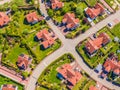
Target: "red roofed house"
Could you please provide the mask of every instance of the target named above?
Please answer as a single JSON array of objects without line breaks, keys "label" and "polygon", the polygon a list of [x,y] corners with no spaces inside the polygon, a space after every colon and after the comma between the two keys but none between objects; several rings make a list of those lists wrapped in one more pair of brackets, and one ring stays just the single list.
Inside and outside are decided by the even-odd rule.
[{"label": "red roofed house", "polygon": [[89,87],[89,90],[109,90],[101,84],[102,83],[97,82],[96,86],[93,86],[93,85]]},{"label": "red roofed house", "polygon": [[17,86],[10,84],[6,84],[2,85],[0,90],[18,90]]},{"label": "red roofed house", "polygon": [[42,42],[41,46],[42,44],[45,49],[48,48],[54,44],[54,39],[53,38],[48,31],[49,30],[44,29],[40,31],[36,34],[37,39],[42,41]]},{"label": "red roofed house", "polygon": [[61,79],[64,79],[68,81],[68,83],[67,87],[71,89],[72,89],[73,86],[80,80],[82,76],[80,72],[73,70],[71,65],[69,64],[65,64],[59,68],[58,71],[57,77]]},{"label": "red roofed house", "polygon": [[44,19],[42,18],[44,17],[39,17],[36,12],[33,12],[28,14],[27,13],[26,18],[27,22],[31,24],[34,24]]},{"label": "red roofed house", "polygon": [[66,13],[64,16],[63,21],[62,19],[62,24],[67,26],[65,27],[69,30],[73,30],[77,27],[79,26],[79,19],[77,18],[75,18],[75,14],[73,13]]},{"label": "red roofed house", "polygon": [[28,55],[22,54],[18,56],[18,59],[17,64],[20,69],[25,69],[23,70],[27,69],[28,65],[30,64],[32,60]]},{"label": "red roofed house", "polygon": [[110,42],[110,37],[105,33],[100,33],[97,38],[96,38],[93,40],[91,40],[91,39],[87,41],[87,44],[86,42],[85,47],[88,53],[91,55],[97,51],[97,50],[103,46],[104,46],[108,43]]},{"label": "red roofed house", "polygon": [[2,12],[0,12],[0,27],[2,27],[8,24],[10,21],[9,17],[4,13]]},{"label": "red roofed house", "polygon": [[120,76],[120,60],[119,62],[115,56],[112,56],[108,58],[107,59],[104,64],[103,66],[105,71],[108,73],[111,71],[113,71],[114,74]]},{"label": "red roofed house", "polygon": [[51,8],[54,9],[58,9],[63,7],[64,5],[65,4],[59,1],[61,0],[50,0],[51,2]]},{"label": "red roofed house", "polygon": [[89,8],[85,9],[85,11],[86,15],[87,15],[92,19],[94,19],[99,15],[103,14],[105,10],[103,6],[99,3],[97,3],[94,8]]}]

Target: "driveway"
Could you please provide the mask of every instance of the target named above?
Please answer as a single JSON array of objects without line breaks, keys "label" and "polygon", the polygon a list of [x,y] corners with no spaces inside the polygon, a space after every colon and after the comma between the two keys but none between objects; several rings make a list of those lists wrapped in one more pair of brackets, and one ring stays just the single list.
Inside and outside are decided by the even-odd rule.
[{"label": "driveway", "polygon": [[[40,75],[48,65],[61,56],[66,53],[70,53],[74,55],[73,56],[77,59],[76,60],[83,70],[88,73],[90,77],[106,86],[107,87],[111,89],[119,90],[119,87],[112,84],[113,83],[108,82],[104,79],[102,79],[98,78],[98,74],[93,71],[93,69],[91,69],[84,63],[82,59],[78,54],[75,49],[75,46],[80,42],[89,37],[90,35],[95,33],[101,29],[109,23],[107,22],[110,22],[114,20],[115,18],[119,18],[120,16],[120,11],[117,11],[116,13],[108,17],[94,26],[95,27],[92,27],[83,34],[82,34],[76,38],[71,40],[72,39],[66,39],[59,29],[54,24],[50,18],[49,22],[48,20],[47,23],[56,34],[62,42],[63,43],[62,47],[50,55],[48,56],[36,67],[31,76],[27,87],[26,90],[35,90],[35,84],[37,81]],[[42,2],[41,4],[41,0],[39,0],[40,5],[40,9],[42,13],[46,16],[48,16],[47,12],[46,11],[45,6]]]}]

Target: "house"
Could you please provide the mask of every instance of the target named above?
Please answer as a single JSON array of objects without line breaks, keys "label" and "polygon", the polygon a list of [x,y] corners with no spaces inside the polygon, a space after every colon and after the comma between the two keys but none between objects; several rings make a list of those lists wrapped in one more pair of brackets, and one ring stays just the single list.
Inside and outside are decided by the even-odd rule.
[{"label": "house", "polygon": [[2,27],[6,25],[10,22],[10,18],[3,12],[0,12],[0,27]]},{"label": "house", "polygon": [[27,68],[31,62],[32,60],[32,58],[27,55],[23,54],[22,54],[18,56],[18,59],[17,64],[19,68],[24,70],[27,69]]},{"label": "house", "polygon": [[55,43],[55,41],[52,36],[48,31],[49,30],[44,29],[42,30],[40,30],[36,35],[37,39],[41,41],[41,44],[45,49],[50,47],[51,46]]},{"label": "house", "polygon": [[64,2],[63,4],[60,0],[50,0],[51,4],[51,8],[54,9],[58,9],[63,7],[64,6]]},{"label": "house", "polygon": [[111,71],[113,71],[114,74],[120,76],[120,60],[119,62],[117,58],[114,54],[113,56],[107,58],[103,66],[104,67],[104,71],[108,73]]},{"label": "house", "polygon": [[74,13],[66,13],[63,18],[62,23],[64,25],[65,25],[67,30],[73,30],[79,26],[79,22],[80,22],[78,18],[76,18]]},{"label": "house", "polygon": [[14,85],[10,84],[5,84],[1,86],[1,90],[18,90],[18,87]]},{"label": "house", "polygon": [[26,18],[27,22],[31,24],[34,24],[44,19],[42,18],[44,17],[39,17],[36,12],[33,12],[28,14],[27,13]]},{"label": "house", "polygon": [[57,70],[58,72],[57,76],[58,78],[67,80],[68,84],[67,82],[67,86],[69,89],[73,89],[71,88],[80,80],[82,76],[81,73],[71,68],[73,67],[69,64],[65,64],[62,66]]},{"label": "house", "polygon": [[104,87],[101,83],[97,82],[96,85],[96,86],[91,85],[89,88],[89,90],[108,90],[108,88]]},{"label": "house", "polygon": [[105,10],[103,6],[99,3],[98,3],[94,6],[96,7],[91,8],[89,7],[85,9],[85,11],[86,15],[92,19],[92,20],[96,18],[98,16],[103,14]]},{"label": "house", "polygon": [[108,43],[110,42],[110,37],[105,33],[100,33],[97,38],[93,39],[94,40],[89,39],[85,45],[85,49],[86,49],[89,55],[90,55],[94,54],[97,50],[103,46],[104,46]]}]

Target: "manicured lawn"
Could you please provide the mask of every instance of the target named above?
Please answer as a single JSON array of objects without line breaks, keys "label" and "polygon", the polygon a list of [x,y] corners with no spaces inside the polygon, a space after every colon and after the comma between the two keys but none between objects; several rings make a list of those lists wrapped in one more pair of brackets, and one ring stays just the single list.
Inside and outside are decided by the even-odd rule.
[{"label": "manicured lawn", "polygon": [[114,0],[105,0],[109,6],[115,10],[119,9],[118,8],[118,6]]},{"label": "manicured lawn", "polygon": [[95,81],[91,80],[84,86],[83,90],[89,90],[89,87],[93,85],[94,87],[95,85]]},{"label": "manicured lawn", "polygon": [[120,23],[116,25],[110,30],[115,36],[116,36],[120,38]]},{"label": "manicured lawn", "polygon": [[17,68],[16,63],[19,55],[21,54],[25,54],[29,55],[26,49],[27,48],[21,48],[19,44],[16,43],[14,47],[13,48],[9,47],[9,49],[7,53],[7,55],[3,62],[4,62],[13,67]]},{"label": "manicured lawn", "polygon": [[87,82],[87,78],[84,76],[83,76],[78,83],[74,86],[72,90],[78,90],[82,89]]},{"label": "manicured lawn", "polygon": [[[103,64],[109,53],[111,52],[112,48],[116,47],[117,49],[119,48],[115,46],[117,45],[113,42],[114,36],[113,34],[112,36],[112,34],[106,26],[105,28],[104,28],[97,33],[96,36],[100,35],[99,34],[99,33],[103,32],[107,33],[110,37],[111,38],[111,42],[106,45],[105,46],[100,48],[94,56],[90,57],[88,56],[84,49],[85,44],[87,40],[83,41],[81,45],[78,47],[77,46],[77,50],[84,59],[87,64],[92,68],[96,67],[99,63]],[[99,54],[101,53],[104,55]]]},{"label": "manicured lawn", "polygon": [[[60,89],[64,87],[60,87],[59,84],[61,83],[61,79],[60,81],[56,76],[57,74],[57,70],[56,69],[62,65],[66,63],[70,63],[71,61],[68,57],[68,55],[69,55],[73,58],[74,57],[70,55],[72,54],[64,54],[64,55],[59,58],[48,66],[41,75],[39,79],[38,80],[39,83],[48,88],[49,88],[49,86],[55,85],[55,87],[59,87]],[[47,85],[45,85],[46,82]]]},{"label": "manicured lawn", "polygon": [[86,0],[86,1],[90,6],[94,6],[97,2],[99,0]]},{"label": "manicured lawn", "polygon": [[0,75],[0,86],[4,84],[12,84],[17,86],[18,88],[18,90],[24,90],[24,87],[20,84],[19,84],[12,80],[4,76]]},{"label": "manicured lawn", "polygon": [[[90,28],[90,25],[89,24],[83,23],[83,19],[85,18],[84,13],[84,9],[88,7],[87,6],[84,2],[78,1],[80,2],[70,1],[66,1],[68,2],[63,1],[64,5],[64,7],[62,9],[56,10],[49,9],[48,12],[49,16],[50,15],[53,19],[54,20],[58,22],[61,23],[62,20],[64,15],[65,14],[69,12],[75,13],[76,17],[79,18],[80,22],[80,24],[79,22],[80,26],[74,30],[70,31],[66,36],[68,38],[74,38],[77,34],[83,30],[85,31]],[[50,12],[51,10],[52,14],[51,16],[51,12],[49,15],[49,10]]]}]

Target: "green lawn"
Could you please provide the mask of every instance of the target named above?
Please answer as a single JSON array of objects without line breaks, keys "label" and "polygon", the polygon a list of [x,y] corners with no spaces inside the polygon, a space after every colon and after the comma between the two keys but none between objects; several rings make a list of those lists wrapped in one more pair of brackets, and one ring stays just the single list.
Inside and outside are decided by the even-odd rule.
[{"label": "green lawn", "polygon": [[119,9],[118,8],[118,6],[114,0],[105,0],[109,6],[115,10]]},{"label": "green lawn", "polygon": [[85,0],[90,6],[94,6],[96,4],[98,0]]},{"label": "green lawn", "polygon": [[16,43],[14,47],[13,48],[9,48],[9,50],[8,50],[6,58],[4,60],[6,61],[2,61],[13,67],[17,68],[17,67],[16,63],[19,55],[21,54],[25,54],[29,55],[26,49],[27,48],[21,48],[19,44]]},{"label": "green lawn", "polygon": [[[65,14],[69,12],[75,13],[76,17],[79,18],[80,22],[80,24],[79,22],[80,26],[74,30],[69,32],[66,36],[68,38],[75,38],[73,37],[77,36],[78,33],[83,30],[85,31],[89,29],[90,27],[90,25],[85,23],[83,23],[83,19],[85,18],[84,13],[84,9],[88,7],[87,6],[84,2],[79,1],[78,3],[74,1],[66,1],[68,2],[63,1],[64,5],[64,7],[62,9],[56,10],[49,9],[48,12],[48,13],[53,19],[54,20],[60,23],[61,23],[62,20],[64,15]],[[49,11],[51,11],[50,15],[49,12]],[[52,12],[52,16],[51,14]]]},{"label": "green lawn", "polygon": [[[103,64],[109,53],[111,52],[112,48],[114,48],[114,47],[118,49],[118,48],[114,42],[113,43],[114,35],[112,35],[112,34],[107,27],[105,27],[99,31],[96,35],[99,35],[99,33],[103,32],[107,33],[110,37],[111,38],[111,42],[109,43],[105,46],[100,48],[94,56],[90,57],[85,53],[84,47],[87,40],[83,41],[83,42],[78,48],[77,46],[77,50],[81,55],[84,59],[87,64],[92,68],[96,67],[99,63]],[[103,56],[100,55],[100,52],[104,53],[103,54]]]},{"label": "green lawn", "polygon": [[12,84],[18,86],[18,90],[24,90],[24,87],[20,84],[19,84],[12,80],[4,76],[0,75],[0,86],[4,84]]},{"label": "green lawn", "polygon": [[83,76],[78,83],[74,86],[72,90],[78,90],[82,89],[87,82],[87,78],[84,76]]},{"label": "green lawn", "polygon": [[116,25],[110,30],[115,36],[116,36],[120,38],[120,23]]},{"label": "green lawn", "polygon": [[96,81],[91,80],[84,86],[83,90],[89,90],[89,87],[93,85],[94,87],[96,83],[94,82]]},{"label": "green lawn", "polygon": [[38,80],[39,83],[48,88],[51,88],[49,86],[55,85],[55,87],[59,87],[60,89],[64,87],[60,87],[60,85],[59,85],[61,82],[61,80],[60,80],[56,77],[57,73],[56,69],[62,65],[66,63],[70,63],[72,61],[66,56],[70,55],[73,59],[73,55],[72,57],[71,54],[65,54],[59,58],[49,65],[44,71],[41,75]]}]

